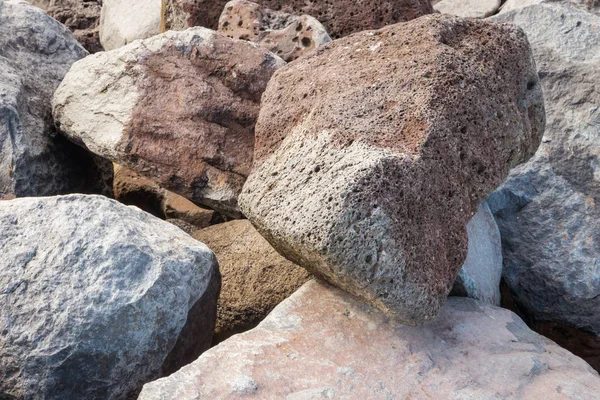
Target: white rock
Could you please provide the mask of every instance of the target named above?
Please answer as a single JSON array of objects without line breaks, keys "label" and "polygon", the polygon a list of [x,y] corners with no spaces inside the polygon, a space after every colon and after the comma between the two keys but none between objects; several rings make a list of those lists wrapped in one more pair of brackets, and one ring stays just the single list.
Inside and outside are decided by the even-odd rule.
[{"label": "white rock", "polygon": [[442,13],[454,15],[465,18],[484,18],[495,14],[500,7],[501,3],[501,0],[443,0],[433,6],[434,9]]},{"label": "white rock", "polygon": [[105,50],[112,50],[130,43],[135,40],[148,38],[160,33],[161,15],[161,10],[162,4],[161,0],[103,0],[100,21],[100,41]]}]

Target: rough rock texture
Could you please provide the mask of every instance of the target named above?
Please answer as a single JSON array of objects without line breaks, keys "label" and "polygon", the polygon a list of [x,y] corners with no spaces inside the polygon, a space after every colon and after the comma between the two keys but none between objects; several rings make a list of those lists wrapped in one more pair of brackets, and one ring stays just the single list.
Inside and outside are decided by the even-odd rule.
[{"label": "rough rock texture", "polygon": [[30,3],[45,10],[51,16],[66,26],[71,30],[76,38],[91,54],[103,50],[99,38],[99,23],[102,4],[102,0],[30,0]]},{"label": "rough rock texture", "polygon": [[536,150],[544,130],[544,108],[536,70],[525,35],[517,27],[436,14],[376,31],[356,34],[323,46],[279,70],[267,86],[256,130],[255,167],[239,199],[243,212],[267,240],[285,257],[407,323],[421,323],[435,315],[447,296],[467,254],[467,225],[482,200],[504,180],[510,168],[529,158]]},{"label": "rough rock texture", "polygon": [[214,342],[219,342],[234,334],[253,328],[277,305],[291,295],[310,278],[307,271],[282,257],[260,235],[247,220],[236,220],[204,229],[194,234],[194,238],[206,244],[217,256],[222,276],[222,287],[217,308],[217,319]]},{"label": "rough rock texture", "polygon": [[467,257],[455,282],[450,295],[469,297],[494,305],[499,306],[501,301],[500,284],[502,273],[502,249],[500,232],[487,202],[483,202],[475,215],[467,225],[468,241],[468,250]]},{"label": "rough rock texture", "polygon": [[145,39],[160,33],[162,5],[162,0],[103,0],[100,18],[100,28],[99,35],[101,44],[105,50],[112,50],[126,45],[137,39]]},{"label": "rough rock texture", "polygon": [[432,7],[438,12],[454,15],[465,18],[484,18],[495,14],[501,6],[501,0],[442,0]]},{"label": "rough rock texture", "polygon": [[[428,0],[367,0],[358,2],[354,0],[257,0],[256,2],[269,9],[295,15],[309,15],[320,21],[333,38],[337,38],[368,29],[375,29],[398,22],[407,21],[434,12]],[[216,30],[219,18],[228,0],[164,0],[163,29],[184,29],[190,26],[202,26]]]},{"label": "rough rock texture", "polygon": [[257,43],[289,62],[321,45],[332,41],[325,29],[319,21],[309,15],[297,16],[264,8],[258,4],[247,0],[233,0],[226,4],[225,8],[220,18],[218,30],[229,37],[239,39],[252,41]]},{"label": "rough rock texture", "polygon": [[98,154],[150,178],[162,186],[191,200],[235,217],[240,215],[237,205],[237,197],[252,165],[254,141],[254,126],[258,115],[261,96],[273,72],[286,63],[278,57],[250,42],[235,40],[205,28],[195,28],[180,32],[169,32],[108,52],[95,54],[75,63],[56,92],[53,103],[55,118],[66,135]]},{"label": "rough rock texture", "polygon": [[114,198],[122,203],[135,206],[158,217],[176,225],[190,234],[198,230],[223,221],[222,217],[215,211],[199,207],[183,197],[162,188],[154,182],[122,166],[115,164],[114,183]]},{"label": "rough rock texture", "polygon": [[584,11],[590,12],[600,16],[600,0],[529,0],[507,0],[502,6],[499,13],[504,13],[520,8],[536,4],[543,3],[560,3],[567,4],[574,7],[579,8]]},{"label": "rough rock texture", "polygon": [[136,394],[145,382],[171,373],[193,360],[210,345],[215,319],[220,280],[216,258],[210,250],[178,229],[139,210],[99,196],[70,195],[59,197],[18,199],[0,202],[0,353],[0,399],[123,399]]},{"label": "rough rock texture", "polygon": [[403,399],[594,399],[600,391],[600,377],[583,361],[549,340],[533,332],[515,315],[509,311],[464,298],[451,298],[436,319],[426,326],[417,328],[391,322],[382,314],[340,290],[312,281],[279,306],[254,330],[234,337],[204,353],[198,360],[170,376],[145,385],[139,400],[196,399]]},{"label": "rough rock texture", "polygon": [[546,103],[548,122],[542,145],[530,162],[512,171],[506,183],[490,197],[490,206],[496,217],[502,237],[504,264],[503,277],[511,290],[521,314],[533,327],[543,323],[550,323],[578,329],[596,337],[596,357],[600,356],[600,227],[600,59],[600,17],[566,5],[547,3],[522,8],[498,16],[496,20],[515,22],[526,31],[536,58]]},{"label": "rough rock texture", "polygon": [[23,1],[9,0],[0,2],[0,199],[27,196],[40,196],[76,192],[109,193],[102,177],[102,168],[107,167],[103,162],[93,158],[85,151],[56,134],[51,112],[51,96],[73,62],[85,56],[87,52],[80,46],[66,28],[39,9]]}]

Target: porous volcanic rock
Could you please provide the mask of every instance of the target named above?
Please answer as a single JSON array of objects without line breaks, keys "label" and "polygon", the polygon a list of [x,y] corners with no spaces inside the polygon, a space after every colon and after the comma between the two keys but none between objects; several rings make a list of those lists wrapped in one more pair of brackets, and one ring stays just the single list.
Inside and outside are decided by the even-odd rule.
[{"label": "porous volcanic rock", "polygon": [[[332,38],[337,38],[368,29],[375,29],[398,22],[407,21],[434,12],[429,0],[369,0],[358,2],[354,0],[258,0],[255,2],[266,8],[294,15],[309,15],[320,21]],[[165,5],[163,9],[163,29],[184,29],[190,26],[202,26],[217,29],[219,18],[229,0],[165,0]]]},{"label": "porous volcanic rock", "polygon": [[567,4],[545,3],[517,9],[497,16],[495,20],[516,23],[526,32],[534,53],[545,98],[547,114],[547,128],[540,148],[531,161],[513,170],[501,188],[490,197],[490,206],[496,217],[502,237],[504,265],[503,276],[522,316],[533,327],[549,324],[555,332],[560,332],[561,325],[570,343],[574,328],[586,337],[593,336],[597,343],[581,354],[576,347],[569,347],[573,352],[596,359],[596,367],[600,368],[600,256],[600,88],[600,17]]},{"label": "porous volcanic rock", "polygon": [[510,168],[528,159],[536,151],[544,131],[544,110],[541,90],[527,38],[516,26],[435,14],[375,31],[359,33],[319,48],[276,72],[266,89],[256,129],[255,166],[239,199],[243,211],[260,233],[284,256],[313,273],[354,294],[406,323],[419,324],[435,315],[448,294],[467,254],[467,225],[482,200],[505,179]]},{"label": "porous volcanic rock", "polygon": [[254,127],[259,111],[261,96],[272,73],[286,62],[251,42],[235,40],[204,28],[193,28],[182,32],[172,31],[107,52],[97,53],[75,63],[56,92],[53,102],[54,114],[62,132],[91,151],[148,177],[162,186],[191,200],[238,218],[237,197],[252,165],[254,141]]},{"label": "porous volcanic rock", "polygon": [[254,328],[277,305],[291,295],[307,281],[310,277],[307,271],[282,257],[271,246],[252,226],[248,220],[237,220],[213,226],[196,232],[193,237],[207,245],[217,256],[222,277],[222,286],[217,308],[217,320],[213,342],[219,342],[234,334]]},{"label": "porous volcanic rock", "polygon": [[257,43],[289,62],[323,44],[330,42],[330,38],[322,24],[314,18],[307,15],[297,16],[264,8],[258,4],[247,0],[235,0],[228,2],[220,18],[218,30],[229,37],[239,39],[252,41]]},{"label": "porous volcanic rock", "polygon": [[169,374],[198,357],[210,344],[214,327],[220,280],[216,258],[209,249],[177,228],[133,207],[127,207],[101,196],[70,195],[57,197],[19,199],[0,202],[0,353],[0,399],[122,399],[134,396],[145,382]]},{"label": "porous volcanic rock", "polygon": [[42,196],[77,192],[109,194],[110,189],[103,177],[103,170],[111,167],[57,134],[52,117],[51,102],[52,95],[72,64],[87,54],[66,28],[41,10],[23,1],[9,0],[0,2],[0,199],[28,196]]},{"label": "porous volcanic rock", "polygon": [[501,300],[500,285],[502,273],[502,247],[500,233],[493,215],[486,201],[480,204],[478,211],[467,225],[468,241],[468,250],[467,257],[454,284],[450,295],[468,297],[494,305],[500,306]]},{"label": "porous volcanic rock", "polygon": [[161,21],[162,0],[103,0],[100,18],[99,38],[102,45],[105,50],[112,50],[126,45],[138,39],[145,39],[151,37],[160,33]]},{"label": "porous volcanic rock", "polygon": [[425,326],[416,328],[395,323],[350,295],[312,280],[277,307],[255,330],[235,336],[206,352],[196,361],[170,376],[145,385],[139,400],[244,399],[460,399],[466,400],[499,399],[594,399],[600,391],[600,377],[585,362],[549,340],[533,332],[513,312],[465,298],[450,298],[438,317]]}]

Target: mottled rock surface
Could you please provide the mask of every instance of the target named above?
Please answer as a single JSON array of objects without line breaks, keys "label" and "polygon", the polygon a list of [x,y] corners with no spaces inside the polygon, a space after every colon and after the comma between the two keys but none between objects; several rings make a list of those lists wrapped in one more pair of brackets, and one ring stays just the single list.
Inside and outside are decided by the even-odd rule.
[{"label": "mottled rock surface", "polygon": [[454,15],[465,18],[484,18],[492,15],[496,13],[500,7],[501,3],[501,0],[442,0],[432,7],[438,12]]},{"label": "mottled rock surface", "polygon": [[0,203],[0,354],[0,399],[122,399],[134,396],[144,383],[173,372],[193,360],[210,345],[215,319],[220,280],[216,258],[208,248],[176,228],[139,210],[99,196],[70,195],[59,197],[17,199]]},{"label": "mottled rock surface", "polygon": [[467,257],[454,284],[450,295],[468,297],[490,304],[499,306],[501,301],[500,284],[502,273],[502,247],[500,233],[496,222],[487,202],[483,202],[475,215],[467,225],[468,241],[468,250]]},{"label": "mottled rock surface", "polygon": [[88,153],[57,134],[52,117],[51,103],[52,95],[72,64],[87,54],[66,28],[39,9],[23,1],[10,0],[0,2],[0,199],[27,196],[40,196],[79,192],[108,193],[109,189],[102,177],[102,169],[106,164],[93,158]]},{"label": "mottled rock surface", "polygon": [[103,50],[99,38],[99,26],[102,0],[30,0],[30,3],[45,10],[51,16],[63,24],[72,31],[79,43],[91,53],[94,53]]},{"label": "mottled rock surface", "polygon": [[[255,2],[269,9],[295,15],[309,15],[320,21],[332,38],[337,38],[368,29],[375,29],[398,22],[407,21],[434,12],[428,0],[367,0],[359,2],[352,0],[257,0]],[[217,30],[219,18],[228,0],[165,0],[165,4],[163,16],[163,29],[184,29],[190,26],[202,26]]]},{"label": "mottled rock surface", "polygon": [[256,131],[255,167],[239,199],[243,212],[266,239],[285,257],[405,322],[418,325],[435,315],[446,297],[467,255],[467,224],[477,210],[479,203],[504,180],[510,168],[528,159],[537,149],[544,127],[544,110],[541,90],[527,40],[521,29],[512,26],[435,14],[375,31],[356,34],[323,46],[277,71],[265,92]]},{"label": "mottled rock surface", "polygon": [[518,317],[509,311],[464,298],[450,298],[437,318],[424,327],[415,328],[392,322],[381,313],[340,290],[312,281],[279,306],[254,330],[233,337],[203,354],[198,360],[170,376],[145,385],[139,400],[234,399],[449,399],[479,400],[484,399],[594,399],[600,391],[600,377],[582,360],[543,337],[531,331]]},{"label": "mottled rock surface", "polygon": [[254,127],[259,110],[261,96],[273,72],[286,63],[278,57],[250,42],[235,40],[204,28],[195,28],[180,32],[169,32],[108,52],[94,54],[74,64],[55,94],[53,102],[55,118],[66,135],[96,153],[152,179],[162,186],[191,200],[235,217],[240,216],[237,204],[237,197],[252,165],[254,141]]},{"label": "mottled rock surface", "polygon": [[105,50],[112,50],[126,45],[137,39],[145,39],[160,33],[162,2],[161,0],[103,0],[102,8],[100,18],[99,38],[102,45]]},{"label": "mottled rock surface", "polygon": [[252,226],[248,220],[237,220],[210,227],[196,232],[193,237],[207,245],[217,256],[222,276],[222,287],[218,303],[214,342],[219,342],[234,334],[254,328],[277,305],[291,295],[310,278],[306,270],[290,262],[277,253],[270,245]]},{"label": "mottled rock surface", "polygon": [[226,4],[225,8],[220,18],[218,30],[229,37],[237,39],[248,40],[259,44],[288,62],[293,60],[319,46],[332,41],[325,29],[319,21],[308,15],[298,16],[266,9],[258,4],[247,0],[233,0]]},{"label": "mottled rock surface", "polygon": [[512,171],[508,179],[499,190],[490,197],[490,206],[494,212],[502,235],[504,264],[504,279],[510,288],[520,313],[531,326],[549,323],[563,326],[568,333],[573,328],[596,337],[595,358],[600,357],[600,106],[600,17],[568,5],[549,3],[522,8],[497,16],[496,20],[516,23],[527,33],[538,67],[547,109],[547,126],[542,145],[531,161]]}]

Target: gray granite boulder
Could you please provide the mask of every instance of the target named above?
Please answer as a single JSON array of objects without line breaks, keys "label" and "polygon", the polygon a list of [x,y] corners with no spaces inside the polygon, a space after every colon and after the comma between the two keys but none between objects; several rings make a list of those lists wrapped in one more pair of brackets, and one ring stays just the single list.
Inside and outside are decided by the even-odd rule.
[{"label": "gray granite boulder", "polygon": [[135,395],[144,383],[173,372],[193,360],[210,345],[216,317],[216,303],[220,286],[220,277],[216,257],[206,246],[190,237],[179,229],[136,208],[125,206],[101,196],[70,195],[57,197],[18,199],[0,202],[0,399],[124,399]]}]

